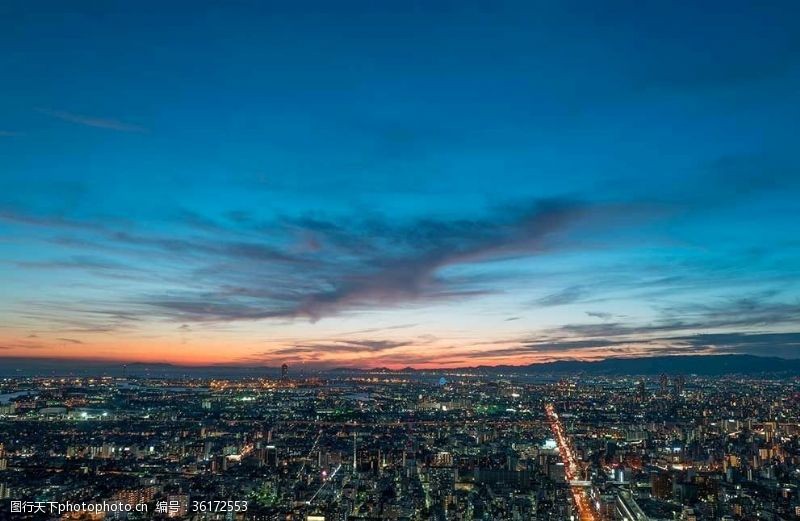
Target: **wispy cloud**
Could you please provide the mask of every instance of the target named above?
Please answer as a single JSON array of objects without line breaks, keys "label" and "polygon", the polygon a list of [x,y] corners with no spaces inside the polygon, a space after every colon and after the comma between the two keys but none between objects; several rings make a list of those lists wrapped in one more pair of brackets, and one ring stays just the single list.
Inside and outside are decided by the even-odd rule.
[{"label": "wispy cloud", "polygon": [[707,349],[716,353],[737,354],[750,354],[791,358],[800,358],[800,332],[769,333],[732,332],[731,333],[699,334],[683,337],[678,337],[671,339],[675,342],[681,342],[687,347],[697,349]]},{"label": "wispy cloud", "polygon": [[60,337],[60,338],[55,339],[61,342],[72,344],[84,344],[81,340],[69,338]]},{"label": "wispy cloud", "polygon": [[[477,365],[481,363],[510,363],[514,364],[573,359],[577,360],[678,355],[746,354],[800,358],[800,333],[791,328],[797,325],[798,304],[768,301],[774,295],[764,293],[744,299],[704,305],[691,321],[669,316],[651,323],[636,323],[570,324],[540,331],[518,338],[486,340],[474,343],[423,338],[419,336],[388,340],[349,338],[338,341],[312,341],[283,347],[258,355],[259,360],[273,362],[286,358],[319,364],[335,363],[340,355],[368,355],[369,364],[397,366],[408,363],[442,367],[448,365]],[[724,321],[722,315],[735,315]],[[436,344],[436,350],[425,347]]]},{"label": "wispy cloud", "polygon": [[[28,306],[27,312],[56,315],[57,320],[88,318],[87,328],[107,327],[101,310],[119,310],[116,315],[183,322],[307,318],[313,320],[345,312],[468,299],[499,291],[492,277],[455,274],[449,269],[519,258],[530,259],[581,246],[583,237],[600,228],[626,227],[628,216],[642,209],[636,205],[594,204],[562,200],[534,200],[527,203],[498,207],[475,219],[422,218],[402,221],[371,213],[348,219],[327,219],[319,216],[283,217],[269,221],[221,222],[186,211],[172,217],[179,230],[172,234],[147,232],[109,222],[98,222],[9,210],[0,212],[0,219],[47,234],[46,240],[80,253],[68,257],[17,261],[18,267],[41,270],[84,269],[102,277],[121,279],[127,277],[171,290],[127,292],[117,303],[69,303],[68,310],[58,309],[57,301]],[[570,288],[545,300],[551,305],[579,297],[582,288]]]},{"label": "wispy cloud", "polygon": [[48,116],[68,122],[80,125],[117,131],[124,132],[142,133],[147,132],[146,128],[141,126],[124,122],[114,119],[98,117],[61,110],[56,110],[44,108],[38,108],[37,111]]},{"label": "wispy cloud", "polygon": [[775,356],[787,358],[800,358],[800,332],[766,333],[757,333],[745,331],[731,331],[733,332],[647,337],[574,339],[573,337],[553,338],[545,340],[530,340],[504,347],[495,347],[477,352],[472,351],[460,353],[467,358],[493,360],[517,360],[513,363],[535,362],[573,359],[600,359],[622,357],[626,358],[673,355],[698,355],[747,354],[761,356]]},{"label": "wispy cloud", "polygon": [[534,304],[538,306],[557,306],[569,304],[577,302],[584,298],[588,293],[587,289],[581,286],[569,286],[557,292],[547,295],[536,300]]},{"label": "wispy cloud", "polygon": [[5,345],[0,345],[0,350],[34,350],[43,349],[46,347],[45,344],[33,342],[26,340],[22,340],[22,341],[4,344]]},{"label": "wispy cloud", "polygon": [[306,343],[300,343],[294,346],[279,349],[268,353],[270,355],[295,355],[303,353],[324,353],[328,354],[337,353],[376,353],[414,345],[413,341],[370,340],[372,339],[353,339],[349,340],[325,341]]},{"label": "wispy cloud", "polygon": [[[592,350],[610,356],[618,355],[631,356],[670,354],[726,353],[775,354],[796,358],[800,356],[797,349],[800,333],[792,331],[800,321],[800,303],[772,301],[773,293],[762,293],[744,298],[700,304],[690,304],[665,308],[660,319],[649,323],[617,322],[570,324],[539,331],[525,338],[485,343],[501,347],[487,349],[487,355],[499,357],[550,354],[586,353]],[[611,318],[602,313],[600,318]]]},{"label": "wispy cloud", "polygon": [[49,261],[22,261],[17,263],[17,266],[24,268],[31,268],[47,270],[52,269],[70,269],[101,270],[139,271],[138,269],[124,264],[95,257],[87,256],[74,256],[72,257]]},{"label": "wispy cloud", "polygon": [[273,236],[300,236],[314,241],[316,248],[280,247],[249,242],[208,245],[172,240],[135,239],[127,235],[117,235],[116,240],[151,246],[198,251],[225,256],[227,282],[218,279],[219,287],[208,292],[155,295],[139,300],[140,304],[180,320],[228,320],[285,317],[306,317],[313,320],[349,309],[364,309],[376,305],[385,307],[447,299],[465,299],[493,291],[476,280],[444,276],[442,272],[446,267],[487,262],[517,257],[533,257],[557,250],[569,242],[568,235],[578,224],[595,223],[617,211],[616,207],[590,205],[564,201],[536,201],[527,205],[502,209],[482,219],[464,220],[445,220],[425,219],[403,224],[372,216],[368,219],[348,221],[348,225],[317,218],[286,219],[269,227]]}]

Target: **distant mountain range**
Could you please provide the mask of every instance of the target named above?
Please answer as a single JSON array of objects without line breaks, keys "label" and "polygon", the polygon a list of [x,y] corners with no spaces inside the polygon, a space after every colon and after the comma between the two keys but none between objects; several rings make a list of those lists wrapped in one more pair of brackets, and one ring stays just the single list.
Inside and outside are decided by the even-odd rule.
[{"label": "distant mountain range", "polygon": [[774,357],[764,357],[749,355],[716,355],[712,356],[670,356],[608,359],[600,361],[559,361],[521,366],[504,366],[480,367],[475,369],[488,374],[505,373],[541,373],[562,374],[579,373],[597,375],[653,375],[665,373],[672,374],[720,375],[729,374],[800,374],[800,359],[786,359]]},{"label": "distant mountain range", "polygon": [[[598,361],[559,361],[521,366],[484,366],[458,370],[487,375],[567,375],[571,374],[602,375],[631,375],[692,374],[710,376],[732,374],[761,374],[800,375],[800,359],[788,359],[747,355],[719,355],[715,356],[669,356],[638,358],[621,358]],[[99,361],[28,358],[0,358],[0,377],[17,376],[111,376],[190,378],[197,377],[241,378],[248,377],[274,377],[280,374],[279,367],[218,365],[202,366],[184,366],[165,363],[130,363]],[[392,373],[415,373],[421,376],[454,372],[446,369],[418,370],[410,368],[400,370],[343,368],[299,371],[290,367],[290,376],[295,377],[315,375],[354,375],[378,371]]]}]

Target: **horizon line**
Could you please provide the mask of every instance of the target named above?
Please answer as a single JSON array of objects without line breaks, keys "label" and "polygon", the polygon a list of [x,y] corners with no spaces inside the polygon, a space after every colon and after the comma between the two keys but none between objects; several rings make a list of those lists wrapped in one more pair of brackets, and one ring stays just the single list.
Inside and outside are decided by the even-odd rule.
[{"label": "horizon line", "polygon": [[523,368],[548,365],[556,363],[569,362],[592,364],[610,361],[629,360],[641,360],[665,358],[712,357],[745,357],[766,359],[791,360],[800,360],[772,355],[761,355],[746,353],[701,353],[695,354],[673,353],[650,356],[621,356],[598,359],[586,359],[566,358],[519,364],[486,364],[467,366],[435,367],[416,367],[412,364],[399,367],[380,366],[366,367],[337,365],[323,366],[316,366],[312,364],[301,363],[275,362],[279,365],[251,365],[240,363],[198,364],[157,361],[126,360],[99,358],[63,357],[38,357],[0,356],[0,360],[6,360],[30,363],[79,363],[95,365],[118,365],[122,367],[131,365],[144,366],[163,366],[191,370],[216,369],[269,369],[280,370],[283,363],[287,363],[290,367],[322,372],[341,370],[364,371],[386,371],[399,372],[407,370],[422,371],[444,371],[501,368]]}]

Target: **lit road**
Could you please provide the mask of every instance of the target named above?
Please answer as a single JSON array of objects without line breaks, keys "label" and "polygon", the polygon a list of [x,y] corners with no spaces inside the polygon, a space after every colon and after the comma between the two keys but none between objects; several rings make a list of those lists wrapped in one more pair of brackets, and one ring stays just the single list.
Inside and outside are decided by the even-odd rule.
[{"label": "lit road", "polygon": [[[565,467],[566,480],[570,482],[580,479],[580,468],[574,457],[572,450],[569,444],[569,440],[557,415],[552,404],[548,404],[545,408],[548,420]],[[591,503],[586,491],[582,486],[572,485],[571,490],[572,496],[578,512],[580,521],[598,521],[599,517],[592,507]]]}]

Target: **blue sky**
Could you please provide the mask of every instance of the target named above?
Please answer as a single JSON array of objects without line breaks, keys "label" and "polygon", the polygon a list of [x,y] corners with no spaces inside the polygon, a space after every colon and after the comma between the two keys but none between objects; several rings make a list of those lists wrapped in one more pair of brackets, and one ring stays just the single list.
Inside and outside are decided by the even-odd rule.
[{"label": "blue sky", "polygon": [[201,2],[186,3],[5,2],[0,9],[0,93],[0,336],[3,355],[123,358],[199,362],[266,363],[287,359],[311,364],[458,365],[659,354],[745,352],[797,357],[800,271],[798,124],[800,117],[800,16],[796,2],[706,2],[695,5],[630,2],[339,3]]}]

